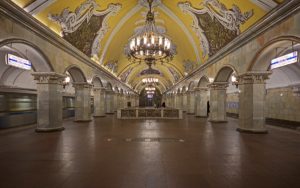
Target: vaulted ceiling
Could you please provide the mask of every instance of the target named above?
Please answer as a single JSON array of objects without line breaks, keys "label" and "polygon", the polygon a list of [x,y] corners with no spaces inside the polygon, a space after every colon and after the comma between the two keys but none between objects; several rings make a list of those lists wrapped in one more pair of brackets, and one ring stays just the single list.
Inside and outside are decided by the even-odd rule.
[{"label": "vaulted ceiling", "polygon": [[[132,64],[128,59],[124,53],[124,48],[127,44],[129,38],[133,36],[137,28],[143,26],[145,19],[145,14],[148,10],[146,0],[78,0],[74,1],[66,0],[11,0],[15,3],[95,61],[113,73],[123,81],[129,84],[135,89],[139,90],[143,88],[141,81],[146,75],[141,72],[147,69],[147,65],[143,64]],[[187,1],[183,0],[154,0],[154,7],[156,18],[156,25],[164,29],[165,34],[170,37],[172,41],[177,47],[177,53],[172,61],[167,64],[163,64],[157,63],[153,68],[158,73],[153,76],[159,78],[161,84],[159,87],[162,91],[176,82],[198,66],[206,62],[208,58],[214,54],[236,37],[245,31],[259,20],[271,10],[285,0],[191,0]]]}]

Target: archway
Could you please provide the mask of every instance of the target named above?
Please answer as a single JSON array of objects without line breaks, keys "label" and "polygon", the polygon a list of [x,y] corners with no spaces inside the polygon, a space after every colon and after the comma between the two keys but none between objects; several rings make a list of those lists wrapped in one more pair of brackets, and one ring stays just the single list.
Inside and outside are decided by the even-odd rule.
[{"label": "archway", "polygon": [[142,107],[161,107],[162,99],[162,94],[158,87],[150,87],[155,89],[147,89],[148,87],[144,87],[141,91],[139,95],[139,106]]},{"label": "archway", "polygon": [[114,114],[114,108],[115,102],[114,104],[115,93],[114,93],[112,84],[109,82],[107,82],[105,88],[106,89],[105,96],[105,102],[106,114]]},{"label": "archway", "polygon": [[[256,75],[256,79],[253,79],[252,89],[254,93],[252,97],[253,115],[252,121],[246,121],[245,117],[248,112],[246,107],[251,104],[245,104],[240,100],[240,125],[239,129],[242,131],[255,131],[260,129],[264,129],[266,133],[265,121],[270,124],[285,126],[293,128],[299,127],[300,118],[298,113],[300,109],[298,107],[300,104],[299,94],[300,86],[300,64],[299,60],[300,44],[300,38],[295,36],[281,36],[270,41],[258,52],[248,68],[248,73],[244,75],[244,77]],[[294,52],[298,53],[298,61],[294,61],[294,63],[275,68],[271,67],[271,61],[276,58]],[[262,93],[259,95],[256,93]]]},{"label": "archway", "polygon": [[76,65],[71,65],[65,70],[65,74],[70,76],[69,83],[67,84],[72,84],[75,90],[75,121],[80,122],[82,122],[91,121],[92,107],[93,104],[91,98],[91,91],[92,85],[88,83],[85,75],[81,69]]},{"label": "archway", "polygon": [[213,122],[226,122],[227,120],[227,88],[230,82],[233,74],[238,76],[238,74],[234,67],[230,65],[224,65],[218,72],[214,80],[214,82],[208,85],[210,89],[210,98],[209,109],[210,111],[209,116],[209,120]]},{"label": "archway", "polygon": [[103,86],[103,84],[99,76],[94,76],[92,80],[93,90],[93,107],[92,111],[94,112],[94,117],[104,117],[105,115],[105,89]]},{"label": "archway", "polygon": [[195,105],[196,103],[195,112],[195,116],[198,117],[208,117],[209,111],[209,93],[210,93],[208,88],[209,80],[207,77],[208,76],[202,76],[199,81],[196,88],[195,89],[196,100]]},{"label": "archway", "polygon": [[[7,127],[17,126],[25,124],[31,124],[37,122],[37,126],[36,131],[48,131],[63,130],[62,123],[62,110],[61,87],[61,82],[65,76],[55,73],[53,68],[47,56],[36,46],[30,42],[22,39],[8,39],[0,42],[0,72],[1,98],[7,103],[2,108],[6,115],[0,118],[6,123],[0,123],[1,124]],[[10,101],[19,101],[12,107]],[[12,121],[12,119],[16,119],[18,118],[24,119],[21,121]],[[51,112],[58,107],[55,114]]]},{"label": "archway", "polygon": [[187,94],[187,114],[194,114],[195,112],[195,89],[194,91],[195,87],[195,83],[196,82],[192,81],[189,84]]}]

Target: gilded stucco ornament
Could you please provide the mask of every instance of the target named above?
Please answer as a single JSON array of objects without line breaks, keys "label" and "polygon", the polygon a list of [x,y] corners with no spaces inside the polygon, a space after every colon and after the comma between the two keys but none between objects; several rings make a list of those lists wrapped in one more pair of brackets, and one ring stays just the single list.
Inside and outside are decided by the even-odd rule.
[{"label": "gilded stucco ornament", "polygon": [[109,62],[104,66],[111,71],[111,72],[116,74],[118,69],[118,61],[116,60],[109,60],[111,61],[107,61]]},{"label": "gilded stucco ornament", "polygon": [[173,77],[173,78],[175,82],[179,81],[180,77],[181,77],[177,71],[172,67],[168,67],[168,69]]},{"label": "gilded stucco ornament", "polygon": [[107,9],[100,11],[96,10],[100,7],[94,0],[87,0],[74,10],[74,12],[70,11],[69,8],[65,8],[60,14],[49,14],[48,18],[52,21],[57,23],[61,26],[62,36],[65,39],[84,53],[89,56],[95,56],[97,57],[101,47],[100,43],[104,36],[108,31],[109,27],[107,22],[108,22],[109,17],[115,15],[121,8],[121,4],[109,4]]},{"label": "gilded stucco ornament", "polygon": [[[253,10],[242,13],[240,9],[237,5],[233,4],[232,8],[228,9],[225,5],[217,0],[205,0],[200,4],[204,8],[198,9],[192,6],[190,2],[187,1],[178,3],[178,7],[185,13],[189,14],[193,18],[193,22],[192,27],[195,32],[200,40],[201,46],[203,53],[203,57],[210,56],[214,54],[241,33],[240,26],[243,24],[253,16]],[[220,43],[218,34],[222,34],[224,38],[222,42]],[[212,35],[211,33],[212,31],[217,31]]]}]

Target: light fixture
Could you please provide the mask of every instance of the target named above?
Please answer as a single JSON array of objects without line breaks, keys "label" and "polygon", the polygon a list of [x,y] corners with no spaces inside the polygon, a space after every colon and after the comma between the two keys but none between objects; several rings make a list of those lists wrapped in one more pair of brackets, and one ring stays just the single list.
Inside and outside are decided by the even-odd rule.
[{"label": "light fixture", "polygon": [[157,89],[154,87],[146,87],[145,90],[148,91],[155,91]]},{"label": "light fixture", "polygon": [[69,76],[65,77],[65,78],[63,82],[63,87],[65,90],[65,87],[69,84],[71,80],[70,76]]},{"label": "light fixture", "polygon": [[158,78],[148,77],[150,78],[144,78],[143,77],[142,82],[148,84],[154,83],[158,83]]},{"label": "light fixture", "polygon": [[135,62],[144,62],[150,67],[158,61],[162,63],[168,62],[172,60],[174,55],[176,54],[176,48],[168,37],[159,32],[155,24],[154,14],[152,11],[152,6],[153,0],[148,0],[149,8],[146,19],[145,25],[140,32],[139,32],[133,37],[129,40],[129,44],[125,47],[125,52],[129,60]]}]

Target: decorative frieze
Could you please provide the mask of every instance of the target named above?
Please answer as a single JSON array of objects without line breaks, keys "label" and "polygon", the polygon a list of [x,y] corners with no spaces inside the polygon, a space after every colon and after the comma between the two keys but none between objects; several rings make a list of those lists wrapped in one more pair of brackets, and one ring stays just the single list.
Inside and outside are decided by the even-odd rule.
[{"label": "decorative frieze", "polygon": [[62,74],[60,74],[53,72],[36,72],[32,73],[32,75],[37,82],[37,84],[57,84],[62,85],[64,80],[66,76]]},{"label": "decorative frieze", "polygon": [[238,76],[238,83],[239,85],[248,84],[265,84],[265,81],[270,78],[268,77],[273,73],[269,71],[265,71],[267,72],[248,72],[244,74]]}]

